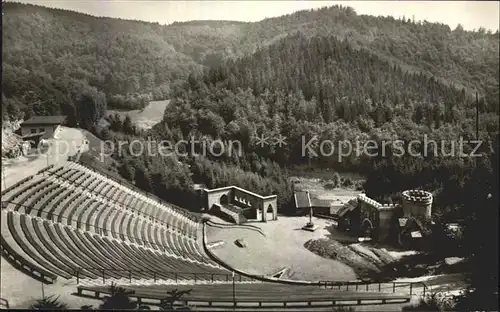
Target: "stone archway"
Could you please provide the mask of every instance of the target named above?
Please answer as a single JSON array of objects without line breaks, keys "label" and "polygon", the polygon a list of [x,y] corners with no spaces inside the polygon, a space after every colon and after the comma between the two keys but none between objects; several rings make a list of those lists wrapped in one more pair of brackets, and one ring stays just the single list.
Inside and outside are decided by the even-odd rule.
[{"label": "stone archway", "polygon": [[268,204],[267,209],[265,211],[266,215],[266,219],[269,220],[274,220],[275,216],[275,214],[274,209],[272,204]]},{"label": "stone archway", "polygon": [[264,199],[260,204],[261,218],[263,222],[271,221],[273,220],[277,220],[277,208],[276,199],[270,198],[272,199]]},{"label": "stone archway", "polygon": [[362,223],[361,234],[366,237],[371,237],[373,234],[374,228],[372,223],[371,220],[367,219],[364,219]]},{"label": "stone archway", "polygon": [[220,197],[219,201],[221,205],[227,205],[229,203],[229,199],[227,195],[225,194],[224,194]]}]

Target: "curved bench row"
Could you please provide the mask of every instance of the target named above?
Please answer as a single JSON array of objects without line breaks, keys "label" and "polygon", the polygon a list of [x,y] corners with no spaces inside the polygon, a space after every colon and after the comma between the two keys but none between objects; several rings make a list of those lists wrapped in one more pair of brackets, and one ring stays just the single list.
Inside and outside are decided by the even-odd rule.
[{"label": "curved bench row", "polygon": [[[8,208],[71,226],[111,237],[115,239],[140,245],[169,254],[175,257],[210,266],[219,267],[219,265],[206,254],[198,240],[199,224],[191,221],[196,227],[189,226],[184,220],[178,219],[167,209],[156,209],[156,217],[152,220],[143,216],[140,209],[132,209],[132,206],[140,207],[146,203],[126,192],[84,172],[74,169],[78,165],[72,164],[68,166],[53,167],[45,170],[49,173],[49,177],[35,176],[26,178],[24,182],[6,192],[2,199],[12,203]],[[124,206],[115,203],[113,199],[131,204]],[[101,195],[106,193],[112,198],[110,199]],[[158,222],[164,219],[166,222]]]},{"label": "curved bench row", "polygon": [[42,268],[36,264],[28,257],[20,252],[16,251],[12,246],[15,245],[11,235],[10,235],[7,223],[7,217],[6,213],[2,212],[2,222],[1,226],[2,233],[0,237],[0,247],[1,253],[5,260],[7,261],[16,268],[36,279],[45,283],[51,284],[55,282],[57,278],[57,276]]},{"label": "curved bench row", "polygon": [[[230,284],[197,285],[179,286],[180,290],[192,290],[181,299],[174,304],[194,305],[198,308],[225,309],[232,307],[233,311],[242,311],[250,309],[259,310],[263,309],[282,310],[288,309],[313,311],[319,308],[331,308],[337,306],[369,304],[370,305],[396,303],[400,304],[409,302],[411,298],[409,294],[370,292],[344,291],[335,291],[322,289],[316,286],[285,286],[267,283],[241,283],[234,287]],[[137,298],[138,302],[157,305],[164,299],[169,287],[164,285],[152,286],[139,286],[119,285],[132,293],[131,298]],[[98,286],[92,287],[86,287],[78,286],[76,295],[85,297],[100,298],[100,294],[109,294],[111,291],[109,287]]]},{"label": "curved bench row", "polygon": [[[157,203],[141,194],[116,183],[116,182],[98,174],[82,166],[72,163],[69,167],[75,174],[82,174],[86,177],[85,181],[93,181],[97,183],[89,183],[81,184],[79,180],[69,181],[78,186],[85,188],[90,192],[110,200],[119,205],[135,211],[139,214],[153,221],[166,223],[175,228],[179,228],[180,231],[197,234],[199,223],[195,222],[171,209]],[[165,218],[165,214],[169,216],[168,220]],[[55,174],[62,179],[66,178]]]},{"label": "curved bench row", "polygon": [[102,179],[108,180],[108,182],[113,184],[119,187],[123,187],[130,192],[134,193],[144,200],[149,201],[156,205],[167,207],[175,213],[187,218],[192,221],[197,223],[201,221],[199,217],[189,212],[182,208],[171,203],[166,202],[160,198],[153,194],[148,193],[141,190],[134,185],[129,182],[125,180],[119,180],[114,177],[107,174],[94,168],[84,166],[80,164],[75,164],[76,167],[95,175],[100,177]]},{"label": "curved bench row", "polygon": [[146,193],[141,190],[138,191],[137,187],[130,184],[131,187],[126,186],[127,182],[121,183],[123,182],[118,182],[113,178],[104,175],[94,170],[88,168],[79,164],[73,165],[79,170],[84,171],[101,179],[114,186],[119,188],[129,194],[134,196],[138,200],[146,203],[153,208],[162,208],[167,209],[173,214],[180,218],[185,219],[190,223],[197,224],[199,222],[196,216],[189,213],[177,206],[170,203],[167,203],[161,200],[154,195]]},{"label": "curved bench row", "polygon": [[15,189],[24,184],[34,178],[32,177],[34,176],[29,176],[19,181],[3,190],[2,191],[1,195],[3,196],[9,192]]},{"label": "curved bench row", "polygon": [[[195,239],[191,239],[180,232],[175,232],[166,226],[160,224],[152,223],[147,219],[136,216],[133,212],[125,210],[118,206],[106,206],[106,203],[98,198],[91,198],[79,189],[64,188],[64,184],[51,177],[38,184],[29,191],[25,190],[26,194],[19,199],[15,210],[24,209],[24,212],[29,213],[52,220],[89,231],[93,231],[119,239],[137,243],[144,246],[173,254],[177,256],[209,264],[216,265],[208,256],[204,256],[197,246]],[[95,182],[83,182],[91,184]]]},{"label": "curved bench row", "polygon": [[78,273],[79,277],[93,279],[100,278],[103,269],[107,277],[115,278],[160,279],[178,279],[192,280],[195,273],[198,274],[198,280],[224,280],[229,272],[223,269],[179,259],[168,255],[160,251],[102,236],[86,231],[77,230],[65,225],[49,221],[12,211],[3,212],[7,220],[7,227],[16,244],[37,263],[45,270],[63,278],[71,278]]}]

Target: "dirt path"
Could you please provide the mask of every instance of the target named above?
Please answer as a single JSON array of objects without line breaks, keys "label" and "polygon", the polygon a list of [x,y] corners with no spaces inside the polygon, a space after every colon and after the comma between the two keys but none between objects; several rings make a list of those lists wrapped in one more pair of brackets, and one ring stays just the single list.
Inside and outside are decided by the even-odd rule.
[{"label": "dirt path", "polygon": [[22,156],[15,159],[2,159],[2,189],[3,189],[30,175],[34,174],[41,169],[49,165],[56,164],[61,164],[66,163],[69,155],[75,155],[81,146],[86,151],[85,140],[85,136],[82,130],[73,128],[61,127],[60,131],[56,134],[54,138],[47,140],[48,146],[39,150],[34,148],[28,156]]}]

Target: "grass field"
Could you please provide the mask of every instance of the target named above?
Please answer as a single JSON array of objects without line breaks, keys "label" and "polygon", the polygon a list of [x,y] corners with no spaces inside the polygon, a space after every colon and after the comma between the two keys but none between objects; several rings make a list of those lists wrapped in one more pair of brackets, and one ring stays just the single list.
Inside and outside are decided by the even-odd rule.
[{"label": "grass field", "polygon": [[337,199],[342,202],[346,202],[351,199],[357,196],[362,191],[357,191],[352,188],[343,188],[327,189],[323,186],[327,183],[323,179],[319,178],[301,177],[293,176],[295,177],[291,177],[291,181],[297,181],[293,183],[297,189],[305,190],[309,191],[311,195],[315,197],[320,199],[331,200],[335,200]]},{"label": "grass field", "polygon": [[164,100],[162,101],[151,101],[144,109],[140,110],[121,111],[115,110],[108,110],[106,114],[108,115],[117,113],[123,118],[128,115],[129,115],[132,121],[138,128],[145,129],[149,129],[162,120],[165,110],[170,101],[171,100]]},{"label": "grass field", "polygon": [[[336,171],[332,169],[326,168],[327,169],[315,168],[311,169],[306,166],[296,166],[288,169],[289,173],[294,176],[298,176],[308,178],[328,180],[328,179],[332,179]],[[348,172],[337,172],[343,178],[349,178],[352,180],[365,180],[365,177],[359,174]]]}]

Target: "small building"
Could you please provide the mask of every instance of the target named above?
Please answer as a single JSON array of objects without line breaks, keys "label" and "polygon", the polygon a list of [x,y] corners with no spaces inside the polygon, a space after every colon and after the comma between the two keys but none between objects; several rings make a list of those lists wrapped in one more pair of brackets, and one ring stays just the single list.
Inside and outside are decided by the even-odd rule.
[{"label": "small building", "polygon": [[313,215],[321,215],[331,217],[335,217],[338,211],[342,209],[343,205],[346,203],[338,198],[330,199],[312,197],[309,191],[294,191],[294,205],[295,203],[296,214],[309,214],[311,207],[313,210]]},{"label": "small building", "polygon": [[313,215],[320,217],[332,218],[337,220],[344,216],[344,214],[352,210],[352,207],[346,205],[353,202],[356,198],[347,196],[333,196],[326,198],[317,198],[311,195],[309,191],[295,191],[294,196],[295,214],[300,215],[309,214],[312,207],[313,211]]},{"label": "small building", "polygon": [[353,198],[343,205],[340,209],[335,212],[335,215],[337,219],[338,229],[345,231],[350,231],[354,223],[359,221],[359,217],[356,213],[356,209],[358,206],[358,202],[357,198]]},{"label": "small building", "polygon": [[[257,194],[236,186],[228,186],[215,189],[204,189],[201,191],[202,201],[202,207],[208,212],[238,224],[244,223],[249,220],[259,220],[266,222],[269,220],[277,220],[277,195],[264,196]],[[269,212],[271,215],[267,216]]]},{"label": "small building", "polygon": [[21,135],[23,139],[46,139],[53,138],[57,130],[60,126],[65,124],[67,117],[59,115],[60,116],[34,116],[29,119],[24,121],[21,125]]},{"label": "small building", "polygon": [[356,199],[352,200],[347,203],[337,212],[338,224],[339,230],[348,231],[356,235],[364,237],[369,237],[378,241],[383,241],[390,237],[396,238],[400,245],[410,248],[418,246],[422,244],[424,239],[431,234],[428,227],[423,224],[419,219],[427,219],[431,216],[432,194],[424,191],[416,190],[403,191],[403,198],[402,205],[384,205],[368,197],[364,194],[359,194]]},{"label": "small building", "polygon": [[308,191],[295,191],[294,194],[294,201],[295,205],[296,213],[301,214],[308,214],[310,211],[312,205],[311,203],[311,199]]},{"label": "small building", "polygon": [[429,238],[432,233],[430,227],[424,225],[419,219],[420,218],[411,216],[407,217],[398,218],[398,243],[403,247],[411,249],[419,249],[423,247],[425,240]]}]

